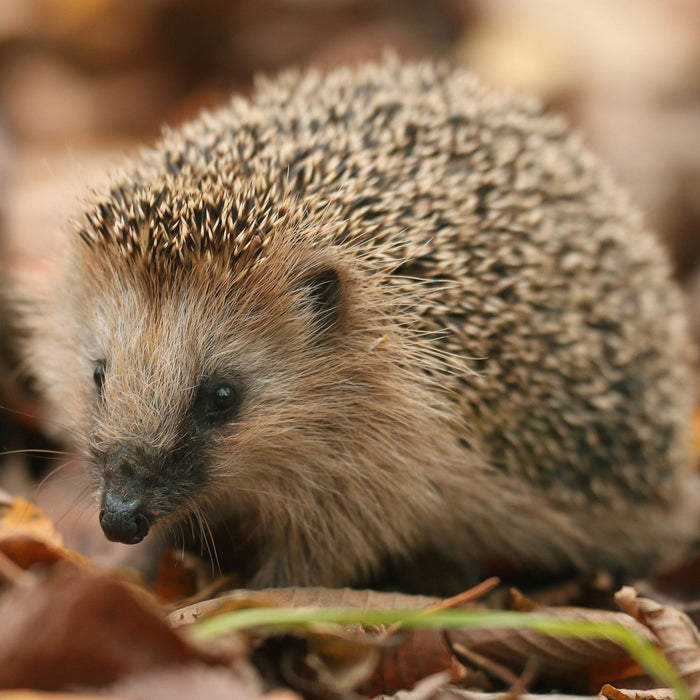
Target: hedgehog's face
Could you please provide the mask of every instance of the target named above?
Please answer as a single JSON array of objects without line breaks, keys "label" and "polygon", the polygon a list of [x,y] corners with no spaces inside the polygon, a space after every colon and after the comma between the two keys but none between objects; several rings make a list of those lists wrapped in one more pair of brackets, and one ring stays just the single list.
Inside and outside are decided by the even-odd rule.
[{"label": "hedgehog's face", "polygon": [[261,272],[231,286],[218,269],[207,270],[203,261],[163,287],[157,280],[134,277],[125,285],[123,272],[111,283],[87,284],[81,304],[84,319],[83,360],[89,464],[101,498],[100,522],[108,539],[132,544],[142,540],[156,522],[173,525],[185,515],[203,515],[220,510],[221,500],[228,502],[225,510],[258,510],[255,499],[265,499],[268,490],[288,497],[300,482],[312,483],[316,477],[308,467],[310,454],[334,431],[335,414],[350,408],[331,387],[344,382],[342,326],[346,291],[342,272],[318,259],[299,260],[288,270],[269,276]]}]

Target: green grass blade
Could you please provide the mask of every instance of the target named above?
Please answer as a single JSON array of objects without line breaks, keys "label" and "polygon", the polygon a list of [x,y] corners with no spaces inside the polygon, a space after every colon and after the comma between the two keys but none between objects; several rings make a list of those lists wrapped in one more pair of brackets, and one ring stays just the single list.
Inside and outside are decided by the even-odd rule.
[{"label": "green grass blade", "polygon": [[320,623],[374,626],[400,623],[407,628],[457,629],[470,627],[491,628],[527,628],[546,635],[567,637],[604,638],[618,643],[658,682],[674,689],[677,700],[692,700],[683,681],[658,648],[632,630],[613,622],[571,621],[540,614],[503,611],[447,610],[433,611],[399,610],[369,610],[322,608],[253,608],[219,615],[187,627],[187,634],[194,640],[203,641],[231,631],[239,631],[262,627],[287,628],[298,628]]}]

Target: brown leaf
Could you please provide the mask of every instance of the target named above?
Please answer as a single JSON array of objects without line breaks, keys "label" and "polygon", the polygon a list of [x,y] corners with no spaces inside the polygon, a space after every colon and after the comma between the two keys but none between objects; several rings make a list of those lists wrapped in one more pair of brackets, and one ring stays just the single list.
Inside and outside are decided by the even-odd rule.
[{"label": "brown leaf", "polygon": [[384,610],[395,609],[418,609],[425,608],[442,602],[440,598],[418,595],[411,595],[370,590],[357,590],[346,588],[336,589],[317,587],[306,588],[292,587],[294,588],[268,589],[261,591],[275,600],[275,605],[287,607],[304,607],[308,606],[354,608],[365,610],[380,609]]},{"label": "brown leaf", "polygon": [[366,590],[315,588],[282,588],[257,591],[240,589],[214,599],[200,602],[177,609],[167,617],[174,627],[188,624],[224,613],[254,607],[331,607],[356,608],[361,610],[378,609],[418,609],[435,605],[441,599],[424,596],[415,596]]},{"label": "brown leaf", "polygon": [[31,537],[18,536],[0,539],[0,552],[23,569],[28,569],[36,565],[50,566],[62,562],[78,568],[95,571],[97,568],[95,564],[78,553]]},{"label": "brown leaf", "polygon": [[6,691],[0,691],[0,700],[127,700],[124,698],[111,695],[105,695],[101,693],[99,695],[78,693],[49,692],[29,690],[10,690]]},{"label": "brown leaf", "polygon": [[647,626],[655,636],[663,652],[685,682],[691,695],[695,699],[700,698],[700,637],[695,626],[685,613],[647,598],[639,598],[633,588],[625,586],[615,596],[616,601],[624,611]]},{"label": "brown leaf", "polygon": [[635,659],[630,656],[616,658],[609,662],[594,665],[585,670],[585,675],[587,682],[586,687],[591,693],[608,683],[613,679],[616,685],[623,685],[627,689],[648,689],[653,681]]},{"label": "brown leaf", "polygon": [[464,678],[465,670],[454,655],[442,631],[425,629],[427,630],[406,630],[397,638],[393,636],[387,644],[382,645],[377,666],[369,679],[356,689],[358,693],[371,697],[383,694],[392,694],[404,689],[411,689],[424,679],[437,673],[447,671],[447,679],[454,681]]},{"label": "brown leaf", "polygon": [[56,690],[72,686],[98,686],[114,682],[128,674],[150,671],[167,665],[197,663],[214,664],[220,662],[219,658],[194,648],[168,627],[154,610],[148,608],[123,584],[102,577],[54,575],[39,585],[12,590],[0,598],[0,619],[3,625],[0,640],[0,688],[29,688]]},{"label": "brown leaf", "polygon": [[[195,699],[218,700],[253,700],[257,698],[269,698],[261,695],[261,684],[257,675],[244,675],[233,673],[228,668],[207,666],[200,663],[193,663],[179,667],[161,668],[127,677],[108,687],[106,691],[115,696],[126,698],[148,698],[148,700],[191,700]],[[298,696],[289,691],[280,691],[279,696],[280,700],[301,700]]]},{"label": "brown leaf", "polygon": [[531,693],[519,693],[515,695],[510,692],[484,692],[448,687],[439,690],[429,695],[413,693],[400,693],[393,697],[402,700],[595,700],[590,695],[574,695],[558,693],[535,694]]},{"label": "brown leaf", "polygon": [[675,695],[671,689],[667,688],[658,688],[642,690],[618,689],[609,684],[605,684],[600,691],[597,700],[675,700]]},{"label": "brown leaf", "polygon": [[208,568],[201,559],[186,552],[170,548],[163,552],[158,569],[158,575],[153,587],[154,594],[160,602],[174,602],[194,595],[209,582]]},{"label": "brown leaf", "polygon": [[[429,700],[595,700],[590,695],[585,696],[556,693],[537,694],[531,693],[520,693],[515,696],[511,693],[497,692],[480,692],[455,688],[445,688],[438,691],[432,695],[428,696]],[[412,693],[401,693],[394,697],[404,700],[427,700],[425,695],[421,696],[417,696]]]},{"label": "brown leaf", "polygon": [[[537,661],[537,678],[564,683],[569,687],[594,692],[600,687],[599,676],[595,671],[598,665],[606,664],[608,672],[615,669],[614,662],[620,662],[619,670],[625,678],[632,672],[629,666],[631,662],[626,651],[615,642],[606,639],[548,636],[529,629],[469,628],[456,631],[449,631],[446,635],[453,645],[459,645],[493,663],[503,666],[514,674],[519,674],[528,662]],[[555,607],[537,606],[522,598],[516,600],[518,608],[532,610],[535,615],[545,614],[558,620],[616,623],[632,629],[650,640],[653,636],[645,628],[626,615],[614,612],[571,607]],[[616,679],[608,676],[607,681]],[[635,665],[633,675],[638,670]],[[639,675],[645,675],[639,669]]]},{"label": "brown leaf", "polygon": [[21,498],[8,499],[4,498],[0,503],[0,555],[4,555],[8,559],[22,569],[29,569],[36,565],[50,566],[62,562],[75,567],[94,571],[97,567],[79,553],[63,548],[61,536],[55,529],[52,521],[46,517],[37,506]]},{"label": "brown leaf", "polygon": [[62,537],[56,532],[53,522],[47,518],[37,506],[21,498],[13,498],[9,504],[4,498],[0,506],[0,541],[8,538],[13,539],[20,537],[29,537],[58,547],[62,546]]},{"label": "brown leaf", "polygon": [[[401,700],[434,700],[442,695],[441,690],[448,685],[451,679],[449,672],[440,672],[424,678],[409,691],[403,690],[395,695],[390,695],[386,694],[375,696],[373,700],[387,700],[392,697],[401,698]],[[451,689],[443,693],[451,693]]]}]

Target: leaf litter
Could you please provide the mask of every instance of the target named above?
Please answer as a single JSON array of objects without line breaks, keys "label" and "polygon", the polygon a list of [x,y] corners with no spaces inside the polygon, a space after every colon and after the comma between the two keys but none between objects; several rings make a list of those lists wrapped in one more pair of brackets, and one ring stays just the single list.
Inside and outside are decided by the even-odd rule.
[{"label": "leaf litter", "polygon": [[[481,700],[514,697],[532,698],[556,690],[609,700],[666,700],[688,691],[687,698],[700,698],[700,660],[697,631],[689,618],[673,608],[639,596],[630,588],[617,594],[622,613],[563,605],[542,605],[511,590],[508,612],[486,608],[495,600],[502,604],[502,592],[490,593],[497,582],[492,579],[453,599],[345,589],[299,588],[218,593],[217,589],[231,580],[210,581],[196,558],[170,552],[163,557],[160,574],[153,589],[131,570],[108,570],[64,547],[52,523],[32,504],[0,493],[0,698],[33,697],[32,691],[68,692],[74,697],[160,698],[223,697],[289,700],[299,696],[314,698],[402,697],[411,700],[460,697]],[[675,670],[676,677],[657,668],[648,676],[646,644]],[[682,678],[686,686],[676,685],[676,692],[655,686],[663,673],[666,679]]]}]

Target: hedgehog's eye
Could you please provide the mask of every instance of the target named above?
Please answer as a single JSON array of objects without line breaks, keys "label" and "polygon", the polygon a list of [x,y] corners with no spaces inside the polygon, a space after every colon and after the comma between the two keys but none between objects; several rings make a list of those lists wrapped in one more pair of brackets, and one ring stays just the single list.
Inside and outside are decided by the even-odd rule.
[{"label": "hedgehog's eye", "polygon": [[226,385],[221,385],[213,390],[209,398],[208,412],[211,414],[216,414],[228,411],[237,403],[237,392],[232,386]]},{"label": "hedgehog's eye", "polygon": [[104,397],[104,390],[103,390],[105,379],[105,361],[97,361],[93,374],[93,379],[95,383],[98,397],[101,401]]},{"label": "hedgehog's eye", "polygon": [[196,404],[199,417],[207,423],[218,423],[229,419],[233,416],[241,401],[240,389],[233,382],[221,382],[205,381],[199,388]]}]

